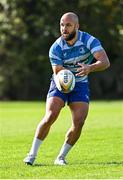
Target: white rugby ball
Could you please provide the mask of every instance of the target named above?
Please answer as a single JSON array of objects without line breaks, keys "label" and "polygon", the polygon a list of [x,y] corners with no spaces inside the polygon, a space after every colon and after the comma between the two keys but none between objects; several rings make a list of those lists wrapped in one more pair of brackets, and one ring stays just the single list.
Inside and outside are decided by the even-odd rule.
[{"label": "white rugby ball", "polygon": [[68,93],[72,91],[74,89],[75,85],[75,77],[73,73],[69,70],[65,69],[61,70],[55,75],[55,80],[56,86],[58,89],[60,91],[64,93]]}]

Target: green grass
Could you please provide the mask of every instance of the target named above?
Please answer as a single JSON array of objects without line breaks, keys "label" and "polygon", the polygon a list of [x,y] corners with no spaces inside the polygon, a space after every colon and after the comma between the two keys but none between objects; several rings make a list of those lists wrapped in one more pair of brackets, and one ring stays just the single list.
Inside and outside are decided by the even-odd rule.
[{"label": "green grass", "polygon": [[91,102],[89,114],[83,129],[82,135],[76,144],[70,152],[67,157],[68,165],[64,167],[61,167],[53,165],[54,159],[55,159],[64,140],[64,136],[71,123],[70,118],[71,118],[69,110],[67,106],[63,109],[56,123],[52,127],[50,132],[48,136],[42,145],[39,151],[37,159],[34,166],[25,166],[23,163],[23,159],[26,155],[31,145],[36,127],[38,123],[43,116],[45,111],[45,103],[37,102],[0,102],[0,178],[5,179],[9,178],[10,179],[51,179],[49,178],[58,179],[62,178],[65,179],[93,179],[91,178],[98,179],[104,178],[109,179],[116,179],[123,178],[123,101],[109,101],[105,102],[103,101],[101,102]]}]

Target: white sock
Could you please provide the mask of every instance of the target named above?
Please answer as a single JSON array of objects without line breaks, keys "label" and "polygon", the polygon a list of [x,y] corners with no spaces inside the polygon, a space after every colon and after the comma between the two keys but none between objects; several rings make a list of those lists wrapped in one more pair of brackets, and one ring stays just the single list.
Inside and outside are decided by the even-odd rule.
[{"label": "white sock", "polygon": [[34,138],[31,149],[29,153],[31,155],[36,156],[39,148],[43,141],[37,138]]},{"label": "white sock", "polygon": [[65,157],[72,147],[72,145],[67,144],[69,143],[64,143],[62,147],[58,156],[58,157],[63,156],[61,157]]}]

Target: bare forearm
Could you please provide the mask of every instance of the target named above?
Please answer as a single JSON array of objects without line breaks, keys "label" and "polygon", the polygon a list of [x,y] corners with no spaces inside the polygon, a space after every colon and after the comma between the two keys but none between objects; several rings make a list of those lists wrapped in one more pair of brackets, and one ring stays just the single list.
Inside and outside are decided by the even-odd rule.
[{"label": "bare forearm", "polygon": [[90,68],[90,72],[102,71],[108,68],[110,65],[106,60],[106,62],[102,62],[98,61],[97,62],[90,65],[89,64]]},{"label": "bare forearm", "polygon": [[109,67],[110,65],[110,63],[108,57],[105,52],[106,51],[99,51],[100,52],[96,52],[94,55],[95,60],[96,58],[96,62],[90,65],[78,63],[79,67],[80,66],[77,70],[78,74],[77,72],[76,76],[82,76],[87,75],[92,72],[101,71],[102,71]]},{"label": "bare forearm", "polygon": [[110,66],[110,62],[109,61],[108,56],[107,56],[105,51],[100,51],[102,52],[95,53],[94,56],[97,61],[94,63],[88,66],[90,66],[90,72],[101,71],[106,69]]}]

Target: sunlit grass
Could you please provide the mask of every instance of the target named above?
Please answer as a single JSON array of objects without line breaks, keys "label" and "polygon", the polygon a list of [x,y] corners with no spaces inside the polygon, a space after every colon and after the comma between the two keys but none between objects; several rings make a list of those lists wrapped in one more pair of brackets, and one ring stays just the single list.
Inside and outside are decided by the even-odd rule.
[{"label": "sunlit grass", "polygon": [[36,179],[47,178],[52,178],[57,179],[62,178],[64,179],[69,178],[73,179],[80,178],[78,179],[99,178],[123,178],[123,101],[104,101],[100,102],[90,102],[90,109],[88,117],[84,126],[82,134],[79,140],[70,152],[67,157],[68,165],[64,167],[60,167],[53,165],[54,160],[58,153],[60,148],[64,141],[64,137],[66,132],[69,127],[71,122],[70,117],[71,119],[70,113],[68,107],[65,107],[62,111],[57,121],[53,126],[48,136],[42,145],[40,149],[34,166],[30,167],[23,164],[23,159],[26,155],[31,145],[35,130],[38,123],[43,116],[45,111],[45,103],[41,102],[1,102],[0,105],[0,178],[21,179],[31,178]]}]

